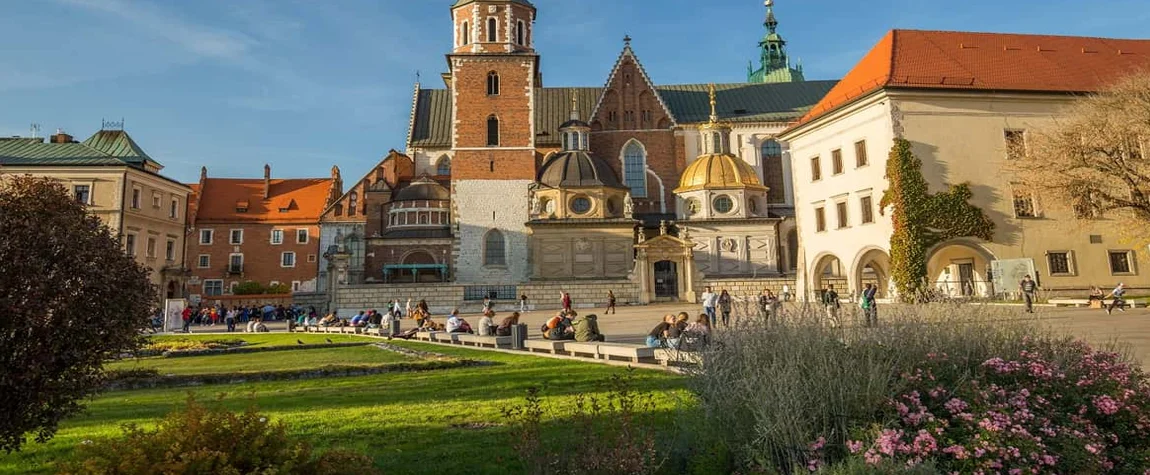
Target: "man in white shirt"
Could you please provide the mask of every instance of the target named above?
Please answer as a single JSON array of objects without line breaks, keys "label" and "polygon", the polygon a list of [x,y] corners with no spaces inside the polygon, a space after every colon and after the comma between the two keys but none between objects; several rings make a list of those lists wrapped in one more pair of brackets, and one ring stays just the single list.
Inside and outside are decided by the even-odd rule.
[{"label": "man in white shirt", "polygon": [[1125,308],[1126,304],[1123,297],[1124,297],[1125,293],[1124,283],[1119,283],[1115,289],[1110,294],[1113,299],[1112,303],[1108,306],[1106,310],[1110,315],[1116,306],[1120,311],[1125,312]]},{"label": "man in white shirt", "polygon": [[790,289],[788,284],[784,284],[782,288],[782,293],[783,301],[785,302],[789,302],[791,296]]},{"label": "man in white shirt", "polygon": [[701,296],[704,312],[708,317],[713,327],[716,323],[716,307],[718,296],[713,292],[711,287],[707,286]]},{"label": "man in white shirt", "polygon": [[445,330],[450,333],[467,333],[471,331],[468,323],[464,319],[460,317],[458,309],[455,309],[445,323]]}]

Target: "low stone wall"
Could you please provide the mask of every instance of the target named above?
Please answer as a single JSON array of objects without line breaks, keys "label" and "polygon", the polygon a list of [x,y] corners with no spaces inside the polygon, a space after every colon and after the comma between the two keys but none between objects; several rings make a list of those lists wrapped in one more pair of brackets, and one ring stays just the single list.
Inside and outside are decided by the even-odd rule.
[{"label": "low stone wall", "polygon": [[783,285],[788,285],[793,298],[795,290],[795,279],[791,277],[771,277],[767,278],[705,279],[696,284],[696,297],[700,297],[706,287],[710,286],[715,293],[719,293],[723,289],[727,290],[729,294],[738,299],[745,298],[757,299],[759,294],[765,289],[769,289],[781,298]]},{"label": "low stone wall", "polygon": [[299,305],[306,310],[310,307],[315,307],[317,312],[322,316],[328,312],[328,297],[326,293],[294,293],[292,296],[292,303]]},{"label": "low stone wall", "polygon": [[[464,285],[449,283],[428,283],[424,284],[367,284],[342,287],[338,291],[337,304],[342,313],[371,309],[383,310],[389,301],[397,299],[404,305],[410,297],[414,306],[421,298],[426,300],[433,314],[445,314],[456,308],[465,313],[475,313],[481,311],[482,300],[464,300]],[[638,285],[628,280],[596,280],[590,281],[536,282],[523,283],[516,286],[516,295],[527,295],[529,309],[560,309],[560,292],[565,291],[569,293],[575,308],[593,308],[606,306],[608,291],[613,291],[619,306],[634,304],[639,301],[640,290]],[[496,300],[494,308],[498,311],[518,310],[520,305],[517,299]]]}]

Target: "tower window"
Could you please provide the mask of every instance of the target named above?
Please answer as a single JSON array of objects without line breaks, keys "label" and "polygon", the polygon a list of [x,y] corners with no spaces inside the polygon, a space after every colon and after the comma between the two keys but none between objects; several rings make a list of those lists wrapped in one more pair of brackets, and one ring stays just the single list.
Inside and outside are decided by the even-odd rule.
[{"label": "tower window", "polygon": [[627,186],[630,188],[632,197],[637,198],[646,198],[646,179],[645,152],[643,146],[636,141],[631,141],[624,149],[623,159],[624,171],[624,180]]},{"label": "tower window", "polygon": [[525,30],[526,30],[524,22],[520,20],[521,21],[517,21],[516,28],[516,40],[517,44],[521,46],[525,46],[526,44]]},{"label": "tower window", "polygon": [[439,175],[450,175],[451,171],[451,160],[449,156],[445,155],[440,158],[436,166],[436,173]]},{"label": "tower window", "polygon": [[463,21],[461,29],[461,45],[468,45],[470,42],[470,31],[469,24],[467,21]]},{"label": "tower window", "polygon": [[487,146],[499,146],[499,119],[493,115],[487,119]]},{"label": "tower window", "polygon": [[484,266],[502,266],[506,265],[505,247],[505,243],[503,235],[498,229],[492,229],[486,235],[484,239]]},{"label": "tower window", "polygon": [[497,22],[495,18],[488,18],[487,23],[487,31],[486,33],[488,42],[497,42]]},{"label": "tower window", "polygon": [[500,87],[498,74],[493,71],[488,73],[487,80],[487,94],[490,96],[499,95],[499,87]]}]

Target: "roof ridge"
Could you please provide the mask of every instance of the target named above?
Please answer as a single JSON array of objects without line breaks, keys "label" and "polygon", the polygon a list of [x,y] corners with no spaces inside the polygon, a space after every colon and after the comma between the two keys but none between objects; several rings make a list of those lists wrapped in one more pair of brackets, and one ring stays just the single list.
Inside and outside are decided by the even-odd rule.
[{"label": "roof ridge", "polygon": [[414,84],[411,111],[409,118],[409,124],[407,138],[405,142],[406,147],[406,151],[410,151],[415,130],[416,117],[421,87],[420,82],[417,80]]},{"label": "roof ridge", "polygon": [[678,121],[664,100],[635,53],[631,47],[628,39],[624,47],[611,70],[606,82],[601,89],[600,97],[588,118],[592,120],[597,114],[602,105],[605,95],[605,91],[609,88],[621,66],[623,60],[626,56],[630,56],[634,61],[639,71],[640,75],[646,84],[653,92],[653,94],[663,108],[667,115],[671,120],[672,124],[677,124]]}]

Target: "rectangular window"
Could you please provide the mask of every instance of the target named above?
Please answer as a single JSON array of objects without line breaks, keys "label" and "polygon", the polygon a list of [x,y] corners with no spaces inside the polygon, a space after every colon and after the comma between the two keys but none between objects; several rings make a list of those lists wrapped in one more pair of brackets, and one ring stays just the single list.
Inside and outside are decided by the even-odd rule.
[{"label": "rectangular window", "polygon": [[297,244],[307,244],[309,241],[309,230],[305,228],[306,229],[297,229]]},{"label": "rectangular window", "polygon": [[856,157],[856,167],[863,167],[869,165],[869,159],[867,155],[866,143],[865,139],[854,144]]},{"label": "rectangular window", "polygon": [[275,229],[271,233],[271,238],[270,243],[274,245],[278,245],[283,243],[283,230]]},{"label": "rectangular window", "polygon": [[812,181],[817,181],[821,180],[821,164],[820,157],[816,156],[816,157],[811,158],[811,173]]},{"label": "rectangular window", "polygon": [[152,204],[153,208],[159,209],[161,207],[162,197],[160,193],[156,192],[154,192],[152,198]]},{"label": "rectangular window", "polygon": [[289,268],[290,267],[295,267],[295,262],[296,254],[293,252],[283,252],[281,255],[281,267]]},{"label": "rectangular window", "polygon": [[1054,276],[1063,275],[1069,275],[1073,274],[1070,255],[1070,251],[1051,251],[1047,253],[1047,258],[1050,275]]},{"label": "rectangular window", "polygon": [[179,218],[179,200],[175,198],[171,199],[169,214],[170,218],[175,219]]},{"label": "rectangular window", "polygon": [[838,175],[844,173],[844,166],[842,157],[842,153],[841,149],[836,149],[831,152],[832,158],[832,171],[833,175]]},{"label": "rectangular window", "polygon": [[243,243],[243,229],[231,229],[230,232],[230,236],[229,243],[233,245],[239,245]]},{"label": "rectangular window", "polygon": [[825,208],[823,207],[816,207],[815,210],[815,222],[816,232],[822,232],[826,231]]},{"label": "rectangular window", "polygon": [[175,261],[175,241],[169,239],[166,243],[165,253],[165,257],[167,261],[171,262]]},{"label": "rectangular window", "polygon": [[1007,160],[1014,160],[1026,157],[1026,151],[1025,131],[1016,129],[1006,129],[1004,133],[1006,156]]},{"label": "rectangular window", "polygon": [[198,268],[210,268],[210,255],[206,254],[202,254],[198,256]]},{"label": "rectangular window", "polygon": [[213,244],[214,231],[211,229],[200,229],[200,245],[209,245]]},{"label": "rectangular window", "polygon": [[243,254],[231,254],[229,257],[229,273],[243,273]]},{"label": "rectangular window", "polygon": [[861,224],[868,224],[874,222],[873,207],[873,201],[871,196],[865,196],[860,198]]},{"label": "rectangular window", "polygon": [[291,286],[292,292],[299,292],[301,287],[301,282],[299,281],[292,281]]},{"label": "rectangular window", "polygon": [[77,203],[86,204],[90,204],[90,185],[74,185],[73,187],[75,200]]},{"label": "rectangular window", "polygon": [[128,256],[136,256],[136,236],[133,234],[125,234],[125,246]]},{"label": "rectangular window", "polygon": [[1012,191],[1013,195],[1013,204],[1016,218],[1033,218],[1037,217],[1033,195],[1024,189],[1016,189]]},{"label": "rectangular window", "polygon": [[309,263],[313,263],[317,261],[317,257],[316,254],[309,254],[307,258],[307,260]]},{"label": "rectangular window", "polygon": [[1132,251],[1124,250],[1119,251],[1109,251],[1109,261],[1111,273],[1115,275],[1123,275],[1134,274],[1133,255]]},{"label": "rectangular window", "polygon": [[147,239],[146,252],[146,257],[151,258],[156,257],[156,240],[154,237],[150,237]]},{"label": "rectangular window", "polygon": [[846,201],[836,203],[837,225],[837,229],[842,229],[848,227],[849,220],[848,219],[848,209]]},{"label": "rectangular window", "polygon": [[205,296],[218,296],[223,295],[223,280],[205,280],[203,286],[203,291]]},{"label": "rectangular window", "polygon": [[140,188],[134,188],[132,194],[131,207],[134,209],[141,209],[141,196],[142,192]]}]

